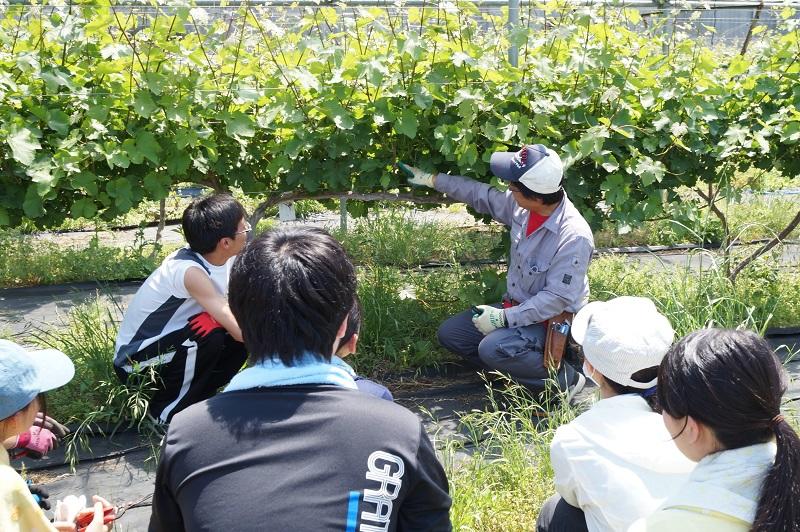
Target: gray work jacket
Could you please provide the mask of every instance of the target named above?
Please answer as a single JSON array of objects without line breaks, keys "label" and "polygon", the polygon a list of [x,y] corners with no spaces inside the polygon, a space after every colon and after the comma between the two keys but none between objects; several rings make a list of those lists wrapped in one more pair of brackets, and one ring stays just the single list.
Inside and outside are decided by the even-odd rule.
[{"label": "gray work jacket", "polygon": [[465,177],[438,174],[435,183],[435,189],[454,199],[466,203],[479,212],[491,215],[496,220],[510,227],[511,246],[507,279],[507,297],[520,304],[505,310],[508,327],[518,327],[545,321],[565,311],[577,312],[588,300],[589,290],[587,271],[594,247],[593,236],[588,224],[566,196],[558,207],[539,228],[529,236],[525,237],[530,211],[519,207],[509,190],[504,193],[489,185]]}]

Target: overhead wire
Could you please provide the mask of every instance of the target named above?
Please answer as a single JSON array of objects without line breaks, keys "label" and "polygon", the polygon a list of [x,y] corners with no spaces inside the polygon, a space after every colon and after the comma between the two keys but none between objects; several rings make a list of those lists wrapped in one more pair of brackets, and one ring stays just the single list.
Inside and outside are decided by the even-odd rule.
[{"label": "overhead wire", "polygon": [[[417,0],[396,4],[371,0],[355,0],[339,3],[317,2],[313,0],[281,0],[238,2],[233,1],[223,5],[212,5],[196,0],[193,6],[157,6],[118,2],[109,6],[113,10],[121,10],[126,12],[157,13],[167,14],[178,9],[189,8],[225,12],[235,11],[246,9],[262,11],[268,8],[282,7],[302,11],[308,9],[332,9],[340,11],[375,8],[398,12],[412,10],[451,11],[459,8],[459,1],[433,3],[423,0]],[[540,2],[529,2],[522,0],[519,7],[525,7],[540,12],[550,12],[607,9],[636,9],[651,14],[685,12],[712,12],[718,10],[744,10],[753,11],[757,9],[768,10],[789,8],[800,9],[800,1],[761,2],[718,2],[712,0],[681,5],[677,4],[660,6],[651,2],[632,3],[628,2],[575,2],[558,5],[544,5]],[[32,11],[47,10],[68,10],[69,5],[36,4],[11,1],[10,5],[0,5],[0,10],[15,9]],[[468,11],[475,9],[486,11],[502,10],[507,8],[507,0],[486,0],[470,3]]]}]

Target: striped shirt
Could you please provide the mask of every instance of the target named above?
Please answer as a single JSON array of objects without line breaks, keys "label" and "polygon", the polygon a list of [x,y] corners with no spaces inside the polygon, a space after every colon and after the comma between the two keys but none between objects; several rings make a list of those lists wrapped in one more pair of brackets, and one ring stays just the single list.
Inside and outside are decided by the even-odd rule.
[{"label": "striped shirt", "polygon": [[[135,362],[145,366],[155,363],[165,363],[171,360],[169,336],[178,331],[182,331],[190,317],[204,310],[198,302],[191,297],[184,284],[184,278],[188,269],[196,268],[206,273],[220,293],[227,296],[230,270],[233,263],[233,257],[221,266],[212,265],[199,254],[186,247],[180,249],[168,256],[156,270],[150,275],[139,289],[128,307],[120,327],[116,341],[114,365],[128,372],[132,371],[131,363]],[[166,342],[162,349],[142,351],[160,340]]]}]

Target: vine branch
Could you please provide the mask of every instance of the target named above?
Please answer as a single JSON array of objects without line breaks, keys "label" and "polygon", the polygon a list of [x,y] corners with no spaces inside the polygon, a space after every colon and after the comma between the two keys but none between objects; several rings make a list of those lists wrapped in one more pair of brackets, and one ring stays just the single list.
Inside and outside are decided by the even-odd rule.
[{"label": "vine branch", "polygon": [[764,0],[761,0],[755,12],[750,24],[741,49],[739,54],[743,56],[746,54],[754,29],[760,18],[764,4]]},{"label": "vine branch", "polygon": [[787,238],[792,231],[800,225],[800,209],[786,227],[774,238],[757,249],[753,253],[738,264],[729,275],[729,279],[734,282],[739,274],[749,265],[759,257],[763,255]]},{"label": "vine branch", "polygon": [[456,201],[441,195],[435,194],[424,196],[419,196],[409,193],[397,193],[379,192],[369,193],[347,192],[333,192],[311,193],[303,191],[279,193],[270,196],[263,202],[257,206],[250,218],[249,223],[255,228],[269,208],[281,203],[303,200],[319,200],[343,198],[348,200],[369,201],[402,201],[420,204],[452,204]]}]

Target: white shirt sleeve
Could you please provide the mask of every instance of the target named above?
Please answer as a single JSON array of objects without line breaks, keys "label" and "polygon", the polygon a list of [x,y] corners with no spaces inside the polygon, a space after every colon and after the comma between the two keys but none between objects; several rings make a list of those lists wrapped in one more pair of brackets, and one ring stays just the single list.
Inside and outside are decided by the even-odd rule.
[{"label": "white shirt sleeve", "polygon": [[580,486],[577,481],[575,474],[572,467],[573,462],[570,458],[569,447],[569,441],[574,439],[574,435],[569,425],[564,425],[558,428],[551,444],[550,453],[551,465],[554,472],[554,481],[556,490],[561,497],[569,504],[575,507],[579,507],[579,494]]},{"label": "white shirt sleeve", "polygon": [[176,260],[174,265],[171,265],[170,280],[170,292],[176,297],[184,299],[189,299],[192,297],[186,288],[185,283],[185,273],[191,268],[197,268],[207,275],[207,272],[198,264],[191,261],[181,260]]}]

